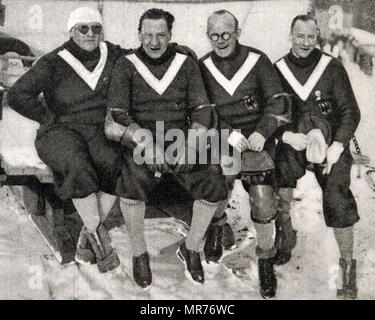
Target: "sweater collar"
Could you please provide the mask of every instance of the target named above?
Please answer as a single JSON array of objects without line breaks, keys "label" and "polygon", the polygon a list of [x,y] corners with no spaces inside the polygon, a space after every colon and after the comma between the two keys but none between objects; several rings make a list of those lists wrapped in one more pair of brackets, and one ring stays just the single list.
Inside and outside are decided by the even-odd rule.
[{"label": "sweater collar", "polygon": [[155,59],[150,57],[145,51],[142,46],[137,49],[137,52],[142,60],[152,65],[159,65],[163,64],[176,55],[176,52],[174,48],[170,45],[168,45],[168,47],[165,53],[160,57]]},{"label": "sweater collar", "polygon": [[302,68],[310,66],[316,64],[319,60],[322,54],[322,53],[319,49],[315,48],[310,54],[310,55],[305,58],[298,57],[290,50],[289,54],[288,55],[288,59],[294,64],[299,67],[303,67]]},{"label": "sweater collar", "polygon": [[86,51],[82,49],[71,39],[62,46],[66,49],[77,59],[81,62],[91,61],[100,59],[100,50],[99,46],[94,50],[90,52]]}]

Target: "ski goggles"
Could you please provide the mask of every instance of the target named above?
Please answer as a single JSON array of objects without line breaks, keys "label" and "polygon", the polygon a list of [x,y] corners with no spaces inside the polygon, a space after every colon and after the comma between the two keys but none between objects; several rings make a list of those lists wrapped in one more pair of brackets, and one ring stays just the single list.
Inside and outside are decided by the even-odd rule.
[{"label": "ski goggles", "polygon": [[90,25],[92,26],[86,25],[79,25],[75,28],[82,34],[85,35],[89,32],[90,28],[92,32],[96,35],[100,34],[102,30],[102,26],[99,24],[95,24],[97,25]]}]

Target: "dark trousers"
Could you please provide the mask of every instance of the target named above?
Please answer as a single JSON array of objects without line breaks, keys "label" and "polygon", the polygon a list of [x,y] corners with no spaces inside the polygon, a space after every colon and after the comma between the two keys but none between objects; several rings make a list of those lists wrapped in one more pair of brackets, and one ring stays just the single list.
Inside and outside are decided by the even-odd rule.
[{"label": "dark trousers", "polygon": [[53,170],[56,193],[63,201],[73,198],[80,198],[85,197],[94,192],[101,191],[115,195],[119,194],[122,187],[121,162],[121,150],[119,145],[110,141],[105,137],[102,125],[91,125],[69,124],[65,123],[39,129],[35,143],[39,157]]},{"label": "dark trousers", "polygon": [[[169,179],[174,180],[174,182],[182,187],[193,200],[205,200],[214,203],[226,199],[227,195],[227,190],[225,182],[225,178],[219,165],[202,164],[197,164],[191,172],[178,173],[173,171],[164,174],[169,175]],[[127,198],[144,201],[147,203],[151,200],[153,192],[161,180],[155,177],[155,173],[151,171],[144,165],[139,165],[134,162],[132,155],[132,151],[124,147],[123,152],[123,174],[124,188],[125,192],[120,196]]]},{"label": "dark trousers", "polygon": [[276,167],[276,178],[278,187],[283,188],[296,188],[297,180],[305,174],[307,167],[311,167],[323,192],[323,211],[326,225],[330,227],[343,228],[351,226],[359,220],[358,212],[356,202],[350,189],[350,173],[353,160],[348,146],[341,155],[338,161],[332,167],[330,174],[326,175],[322,174],[324,167],[320,165],[311,165],[306,161],[305,151],[296,151],[289,145],[282,143],[278,144],[275,163]]}]

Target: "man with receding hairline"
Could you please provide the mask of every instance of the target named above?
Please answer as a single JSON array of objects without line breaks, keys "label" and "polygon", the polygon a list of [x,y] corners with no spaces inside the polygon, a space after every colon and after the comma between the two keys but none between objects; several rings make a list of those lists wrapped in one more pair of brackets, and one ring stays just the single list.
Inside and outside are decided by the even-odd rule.
[{"label": "man with receding hairline", "polygon": [[[346,71],[340,61],[316,48],[319,38],[319,30],[315,19],[309,15],[298,15],[292,21],[289,39],[292,45],[290,52],[275,63],[284,89],[293,96],[292,113],[292,122],[278,132],[279,141],[276,160],[276,177],[279,188],[279,222],[282,241],[275,263],[284,264],[290,259],[293,246],[296,240],[290,242],[290,237],[293,233],[290,221],[290,207],[292,199],[293,190],[296,186],[297,180],[304,175],[308,167],[313,171],[323,192],[323,212],[326,224],[333,229],[340,253],[339,265],[341,274],[337,292],[338,298],[356,298],[357,294],[356,279],[356,262],[353,258],[353,226],[359,219],[356,202],[350,190],[350,175],[352,160],[349,144],[359,123],[360,117],[360,111]],[[319,135],[322,136],[321,148],[316,149],[315,156],[313,151]]]},{"label": "man with receding hairline", "polygon": [[[200,66],[210,101],[215,104],[219,119],[221,129],[228,129],[230,133],[228,141],[231,146],[243,152],[249,150],[256,152],[266,151],[272,156],[275,148],[273,135],[280,123],[279,119],[284,115],[284,105],[283,100],[275,99],[275,95],[282,93],[280,82],[272,64],[264,53],[253,48],[241,45],[238,41],[241,31],[238,27],[238,21],[234,15],[225,9],[214,12],[207,20],[207,34],[213,50],[200,59]],[[276,293],[277,283],[272,260],[276,253],[273,239],[274,227],[274,219],[277,213],[275,193],[272,187],[272,174],[263,171],[251,177],[251,182],[241,179],[244,186],[250,193],[251,215],[257,234],[257,244],[256,253],[259,258],[258,263],[261,295],[265,298],[272,298]],[[211,225],[207,238],[205,248],[206,260],[217,261],[222,253],[219,246],[223,231],[219,227]],[[226,176],[228,184],[233,188],[234,181],[238,176]],[[228,202],[224,201],[215,214],[218,218]],[[215,247],[208,244],[215,243]]]}]

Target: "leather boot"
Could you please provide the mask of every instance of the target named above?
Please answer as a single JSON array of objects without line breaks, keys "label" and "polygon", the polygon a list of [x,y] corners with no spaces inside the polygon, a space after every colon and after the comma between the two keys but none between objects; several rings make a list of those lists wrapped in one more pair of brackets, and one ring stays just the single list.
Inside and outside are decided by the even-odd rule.
[{"label": "leather boot", "polygon": [[104,273],[114,269],[119,266],[120,262],[118,257],[114,249],[111,244],[111,240],[108,232],[102,223],[101,223],[94,234],[88,232],[88,239],[93,250],[95,254],[98,268],[100,272]]},{"label": "leather boot", "polygon": [[176,253],[178,258],[184,263],[186,269],[185,274],[192,283],[196,285],[202,285],[204,282],[204,273],[199,253],[195,251],[187,249],[185,242],[178,248]]},{"label": "leather boot", "polygon": [[210,224],[210,225],[207,230],[206,234],[206,238],[204,248],[205,258],[207,262],[208,263],[212,262],[217,263],[222,256],[223,252],[223,226]]},{"label": "leather boot", "polygon": [[151,288],[152,282],[152,275],[150,267],[150,257],[148,252],[146,252],[141,255],[137,257],[133,257],[132,259],[133,267],[133,277],[138,286],[139,286],[144,290],[148,290]]},{"label": "leather boot", "polygon": [[76,248],[75,261],[79,263],[79,264],[86,265],[94,264],[96,263],[96,259],[94,251],[93,251],[87,236],[88,232],[86,227],[84,226],[83,226],[79,235],[79,236]]},{"label": "leather boot", "polygon": [[277,254],[273,259],[274,265],[281,265],[286,264],[290,260],[292,255],[292,251],[296,244],[297,239],[296,235],[297,231],[292,228],[291,219],[284,221],[278,216],[275,222],[276,233],[275,238],[275,246],[277,250]]},{"label": "leather boot", "polygon": [[274,297],[276,293],[277,285],[277,281],[274,270],[274,265],[272,261],[272,259],[263,259],[259,258],[258,261],[258,270],[260,285],[260,293],[262,297],[266,299]]},{"label": "leather boot", "polygon": [[358,291],[356,283],[356,260],[354,259],[351,260],[351,263],[348,264],[346,260],[340,258],[339,263],[341,278],[340,280],[342,281],[341,287],[337,289],[337,298],[342,299],[356,299],[357,297],[357,293]]},{"label": "leather boot", "polygon": [[235,236],[234,232],[230,224],[229,223],[225,223],[223,226],[223,244],[224,250],[232,250],[236,247]]}]

